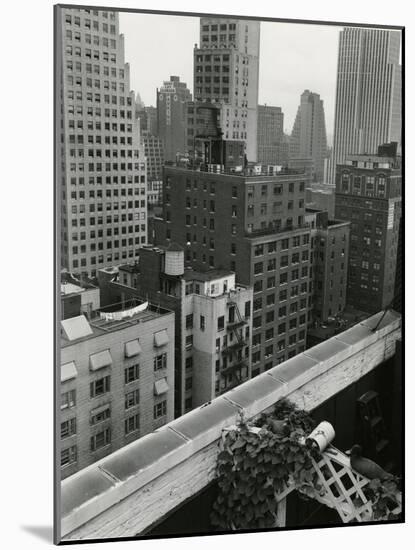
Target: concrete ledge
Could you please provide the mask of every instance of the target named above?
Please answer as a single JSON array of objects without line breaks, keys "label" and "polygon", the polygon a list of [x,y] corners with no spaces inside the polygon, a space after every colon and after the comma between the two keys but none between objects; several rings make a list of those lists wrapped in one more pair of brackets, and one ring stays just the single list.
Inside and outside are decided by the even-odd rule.
[{"label": "concrete ledge", "polygon": [[177,419],[155,432],[128,445],[62,481],[62,518],[61,529],[63,540],[126,536],[133,536],[143,532],[155,521],[203,488],[214,479],[219,440],[223,428],[236,422],[241,411],[250,419],[267,410],[282,398],[287,397],[305,409],[311,410],[354,382],[394,354],[396,339],[401,338],[400,315],[388,311],[384,317],[379,313],[369,319],[250,380],[203,406]]}]

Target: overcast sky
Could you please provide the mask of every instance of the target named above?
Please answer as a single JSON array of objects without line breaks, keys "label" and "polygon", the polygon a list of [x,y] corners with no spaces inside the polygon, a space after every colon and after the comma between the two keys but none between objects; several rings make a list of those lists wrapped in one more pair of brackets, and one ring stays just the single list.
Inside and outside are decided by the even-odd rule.
[{"label": "overcast sky", "polygon": [[[260,58],[259,103],[282,107],[284,114],[284,129],[290,134],[302,92],[306,89],[319,94],[324,102],[327,132],[330,138],[333,130],[338,39],[340,27],[320,25],[261,22]],[[199,17],[172,16],[129,13],[120,13],[120,31],[125,35],[125,60],[130,63],[131,87],[135,92],[139,92],[146,105],[156,105],[156,88],[161,86],[163,81],[169,79],[170,75],[177,75],[185,82],[193,94],[193,47],[199,40]]]}]

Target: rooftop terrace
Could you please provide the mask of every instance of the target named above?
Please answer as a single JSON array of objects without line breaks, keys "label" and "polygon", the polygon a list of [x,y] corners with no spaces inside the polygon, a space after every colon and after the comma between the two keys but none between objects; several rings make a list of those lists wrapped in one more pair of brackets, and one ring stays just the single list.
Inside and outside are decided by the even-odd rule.
[{"label": "rooftop terrace", "polygon": [[97,337],[107,333],[125,329],[130,326],[154,320],[166,314],[170,314],[170,311],[157,305],[132,298],[122,304],[119,303],[104,307],[94,312],[89,320],[83,315],[61,321],[61,346],[64,347],[71,345],[75,342],[83,341]]}]

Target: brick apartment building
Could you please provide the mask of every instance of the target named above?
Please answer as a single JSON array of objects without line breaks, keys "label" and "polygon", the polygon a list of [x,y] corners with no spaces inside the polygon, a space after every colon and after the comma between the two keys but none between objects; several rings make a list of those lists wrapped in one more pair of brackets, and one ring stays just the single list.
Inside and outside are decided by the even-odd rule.
[{"label": "brick apartment building", "polygon": [[252,370],[253,376],[304,350],[309,310],[310,284],[310,229],[305,223],[305,178],[302,172],[286,170],[273,175],[263,175],[260,167],[233,174],[225,168],[221,173],[212,173],[173,166],[166,166],[164,175],[163,198],[163,220],[156,220],[156,246],[176,242],[185,249],[185,265],[197,271],[213,269],[229,270],[236,273],[236,283],[253,287]]},{"label": "brick apartment building", "polygon": [[401,179],[401,164],[400,157],[393,155],[387,147],[384,155],[381,146],[377,155],[354,155],[347,158],[346,163],[337,166],[336,179],[336,201],[335,206],[336,220],[351,220],[347,299],[347,303],[356,308],[371,313],[375,313],[392,304],[395,291],[395,278],[402,202]]},{"label": "brick apartment building", "polygon": [[162,308],[154,307],[150,304],[142,311],[132,309],[140,303],[136,301],[123,308],[118,304],[103,308],[91,315],[89,320],[82,314],[61,321],[61,384],[60,407],[61,437],[60,446],[62,479],[70,475],[138,438],[153,431],[173,419],[174,379],[174,314]]},{"label": "brick apartment building", "polygon": [[179,416],[192,409],[203,404],[251,377],[252,289],[235,283],[235,274],[226,270],[211,270],[199,272],[184,268],[184,250],[173,244],[166,248],[146,247],[141,250],[139,262],[134,265],[119,266],[117,278],[105,269],[99,273],[99,283],[104,301],[118,300],[123,301],[133,296],[140,296],[175,312],[175,415]]},{"label": "brick apartment building", "polygon": [[307,208],[306,219],[311,226],[312,286],[313,290],[312,299],[312,320],[322,323],[327,322],[331,318],[342,313],[346,305],[348,257],[349,253],[350,227],[350,222],[329,219],[328,211],[313,211]]}]

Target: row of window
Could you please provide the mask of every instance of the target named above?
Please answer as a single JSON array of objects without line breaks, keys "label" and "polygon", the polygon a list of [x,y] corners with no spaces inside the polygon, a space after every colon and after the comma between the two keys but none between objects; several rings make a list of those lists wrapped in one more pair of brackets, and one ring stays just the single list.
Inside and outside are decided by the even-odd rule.
[{"label": "row of window", "polygon": [[[116,64],[117,60],[117,54],[106,51],[101,52],[98,50],[92,50],[88,48],[85,48],[83,54],[88,59],[93,59],[99,61],[108,62]],[[82,51],[81,47],[74,47],[68,44],[65,48],[65,55],[67,56],[82,57]],[[75,32],[73,38],[75,41],[80,42],[80,34]]]},{"label": "row of window", "polygon": [[[284,191],[284,187],[287,188],[287,184],[269,183],[271,184],[251,185],[247,185],[247,197],[250,201],[256,196],[266,197],[270,195],[282,195]],[[288,182],[288,193],[292,194],[298,190],[298,192],[304,192],[305,188],[305,182]]]},{"label": "row of window", "polygon": [[[107,48],[116,49],[116,40],[107,37],[103,37],[99,35],[92,35],[88,33],[84,33],[84,40],[86,44],[92,44],[96,46],[102,46]],[[80,33],[77,31],[73,31],[67,28],[65,35],[66,41],[73,41],[79,42],[81,39]],[[108,28],[103,28],[103,32],[108,32]],[[108,25],[104,23],[103,27],[108,27]]]},{"label": "row of window", "polygon": [[[300,310],[303,310],[307,308],[307,298],[304,298],[299,301],[290,303],[289,308],[285,305],[280,307],[278,311],[278,317],[282,318],[288,315],[295,313]],[[254,299],[253,304],[253,311],[255,312],[261,310],[265,306],[266,307],[275,304],[275,293],[272,293],[263,298],[264,297],[258,297]]]},{"label": "row of window", "polygon": [[[265,282],[267,289],[275,288],[276,284],[276,280],[275,276],[270,276],[272,277],[268,277],[266,281],[264,280],[255,281],[253,289],[255,293],[262,292],[265,288]],[[300,285],[295,285],[291,286],[290,291],[290,296],[293,297],[297,296],[299,293],[302,294],[307,292],[309,283],[305,282]],[[279,292],[279,300],[282,301],[287,300],[288,294],[288,289],[284,289]],[[283,278],[284,284],[288,283],[288,276],[285,272]]]},{"label": "row of window", "polygon": [[[278,241],[274,241],[264,244],[259,244],[254,246],[254,256],[256,257],[264,255],[265,253],[272,254],[280,250],[287,250],[298,247],[303,245],[307,245],[310,241],[310,234],[303,234],[305,235],[296,236],[289,238],[282,239]],[[308,258],[303,253],[302,257],[302,261]]]},{"label": "row of window", "polygon": [[[120,196],[122,197],[138,195],[145,195],[146,191],[146,187],[135,187],[122,188],[119,192],[119,188],[110,188],[106,187],[105,194],[105,198],[115,198]],[[90,189],[87,196],[91,199],[103,199],[103,191],[100,189],[96,190]],[[78,197],[85,199],[85,192],[79,191],[71,191],[71,199],[75,199],[75,201]],[[106,182],[107,185],[112,183],[111,177],[109,177],[109,181]],[[129,179],[128,184],[132,184],[132,175]],[[82,212],[82,206],[86,206],[81,204],[80,206],[80,212]],[[80,195],[80,193],[84,193],[82,197]],[[105,208],[108,209],[107,205]]]}]

